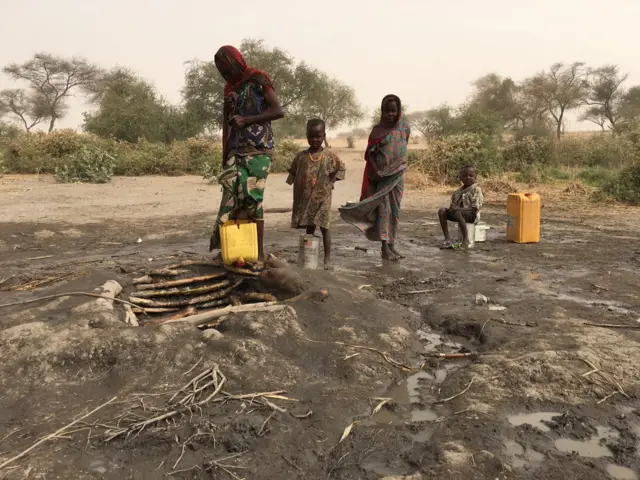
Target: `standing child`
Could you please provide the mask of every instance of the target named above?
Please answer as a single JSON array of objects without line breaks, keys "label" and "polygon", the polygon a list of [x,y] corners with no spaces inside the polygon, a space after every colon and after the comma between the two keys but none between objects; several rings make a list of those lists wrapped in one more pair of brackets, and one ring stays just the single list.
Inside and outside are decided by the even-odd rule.
[{"label": "standing child", "polygon": [[290,168],[287,183],[294,186],[294,192],[291,228],[306,228],[306,233],[310,235],[315,233],[316,227],[320,227],[323,236],[324,256],[324,269],[330,270],[331,245],[330,224],[330,212],[334,182],[345,179],[345,167],[337,155],[322,147],[326,137],[324,120],[312,119],[307,122],[307,137],[309,148],[297,154]]},{"label": "standing child", "polygon": [[482,207],[483,197],[481,189],[476,183],[476,176],[475,167],[468,165],[461,168],[459,179],[463,185],[452,194],[450,207],[440,209],[438,213],[445,240],[442,248],[451,248],[453,244],[448,228],[448,221],[457,222],[462,233],[463,237],[463,246],[469,246],[468,228],[467,223],[473,224],[480,219],[480,208]]}]

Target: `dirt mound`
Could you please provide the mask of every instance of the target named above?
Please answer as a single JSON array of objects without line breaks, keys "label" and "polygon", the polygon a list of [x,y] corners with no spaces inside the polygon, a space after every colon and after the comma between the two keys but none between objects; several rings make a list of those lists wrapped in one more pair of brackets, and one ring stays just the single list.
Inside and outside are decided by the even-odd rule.
[{"label": "dirt mound", "polygon": [[[30,474],[78,478],[99,474],[105,478],[122,478],[128,470],[157,472],[157,478],[180,469],[217,475],[251,469],[253,478],[294,478],[300,468],[312,478],[324,477],[341,459],[331,453],[337,444],[347,411],[356,416],[368,407],[368,397],[390,377],[400,372],[374,351],[349,349],[343,342],[375,347],[402,361],[411,338],[405,319],[385,303],[335,280],[329,286],[331,295],[322,302],[302,299],[294,305],[297,310],[228,315],[218,326],[220,334],[205,336],[188,322],[131,328],[122,322],[122,312],[109,302],[83,301],[73,307],[65,321],[47,322],[33,319],[69,313],[68,299],[11,313],[0,333],[0,350],[4,352],[0,373],[3,395],[0,401],[0,420],[10,431],[21,431],[4,441],[0,463],[61,426],[114,396],[119,398],[70,431],[70,443],[58,445],[61,451],[41,447],[26,459]],[[274,441],[284,446],[285,462],[268,447]],[[21,478],[23,470],[18,469],[3,478]],[[330,277],[319,271],[321,285],[326,286]],[[319,456],[304,454],[318,448]],[[292,432],[309,431],[302,438]]]}]

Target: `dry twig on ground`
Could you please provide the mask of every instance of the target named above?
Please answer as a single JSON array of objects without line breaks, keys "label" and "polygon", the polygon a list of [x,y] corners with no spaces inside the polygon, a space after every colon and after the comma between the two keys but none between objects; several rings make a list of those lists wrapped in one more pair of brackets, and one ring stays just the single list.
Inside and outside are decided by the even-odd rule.
[{"label": "dry twig on ground", "polygon": [[[147,427],[163,420],[167,420],[181,413],[188,411],[195,407],[200,407],[208,403],[219,393],[226,382],[226,378],[222,373],[216,364],[195,377],[179,390],[175,394],[168,402],[170,404],[177,396],[188,388],[193,386],[193,392],[188,392],[179,403],[180,406],[171,406],[169,409],[150,418],[139,420],[130,424],[126,427],[108,430],[105,433],[107,442],[126,434],[128,436],[132,434],[138,435]],[[195,401],[199,394],[204,395],[204,390],[210,386],[214,387],[214,391],[201,400]],[[204,386],[198,386],[198,381],[212,377]]]},{"label": "dry twig on ground", "polygon": [[421,354],[422,357],[429,358],[457,359],[460,358],[471,358],[479,356],[479,353],[475,352],[466,352],[464,353],[425,353]]},{"label": "dry twig on ground", "polygon": [[388,353],[378,349],[372,347],[357,345],[349,344],[344,342],[336,341],[320,341],[309,339],[310,338],[300,337],[304,340],[313,343],[319,343],[340,345],[345,347],[377,353],[379,355],[388,363],[393,366],[403,371],[408,372],[414,372],[415,369],[407,365],[395,360],[390,357]]},{"label": "dry twig on ground", "polygon": [[295,311],[289,306],[271,302],[265,302],[263,303],[259,303],[236,306],[228,306],[223,308],[201,313],[193,316],[172,321],[165,323],[172,323],[176,321],[185,321],[194,324],[199,324],[213,320],[232,313],[240,313],[260,311],[261,312],[268,312],[288,310],[291,314],[295,316]]},{"label": "dry twig on ground", "polygon": [[69,296],[87,296],[95,298],[102,298],[113,301],[133,307],[137,307],[144,312],[144,308],[141,308],[133,303],[107,295],[85,292],[69,292],[65,293],[56,294],[25,300],[8,303],[4,304],[0,304],[0,308],[23,305],[25,305],[42,301],[49,300]]},{"label": "dry twig on ground", "polygon": [[62,434],[67,433],[67,429],[88,417],[97,411],[108,405],[117,399],[117,397],[113,397],[113,398],[97,407],[88,413],[80,417],[50,434],[40,439],[28,448],[17,455],[0,464],[0,469],[5,467],[25,456],[40,445],[51,439],[58,437]]},{"label": "dry twig on ground", "polygon": [[454,395],[450,397],[445,398],[445,399],[438,400],[434,403],[445,403],[450,401],[462,395],[468,391],[474,382],[475,379],[472,378],[467,387],[457,394]]},{"label": "dry twig on ground", "polygon": [[633,325],[611,324],[599,324],[585,323],[584,325],[588,326],[605,328],[618,329],[640,329],[640,325]]}]

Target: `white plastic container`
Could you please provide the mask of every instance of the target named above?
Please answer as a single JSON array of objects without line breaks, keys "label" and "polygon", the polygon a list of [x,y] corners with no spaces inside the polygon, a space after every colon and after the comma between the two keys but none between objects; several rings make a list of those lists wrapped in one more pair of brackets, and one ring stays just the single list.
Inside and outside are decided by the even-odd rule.
[{"label": "white plastic container", "polygon": [[[473,247],[477,243],[481,243],[486,241],[486,232],[490,227],[485,223],[481,221],[475,224],[467,224],[468,233],[469,241],[469,247]],[[460,229],[458,225],[458,242],[462,242],[463,238],[462,231],[461,233]]]},{"label": "white plastic container", "polygon": [[475,226],[474,230],[475,230],[474,234],[475,242],[477,243],[486,242],[487,235],[487,231],[490,227],[486,223],[479,221]]},{"label": "white plastic container", "polygon": [[320,238],[314,235],[301,235],[299,239],[298,264],[301,268],[310,269],[316,269],[318,265]]}]

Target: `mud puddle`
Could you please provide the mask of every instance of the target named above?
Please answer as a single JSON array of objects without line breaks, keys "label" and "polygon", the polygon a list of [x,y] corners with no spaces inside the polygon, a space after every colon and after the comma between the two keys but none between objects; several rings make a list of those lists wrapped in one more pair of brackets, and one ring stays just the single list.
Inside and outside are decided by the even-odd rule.
[{"label": "mud puddle", "polygon": [[441,416],[433,410],[426,408],[422,408],[421,390],[431,384],[435,381],[435,376],[429,372],[423,371],[419,371],[398,382],[394,385],[385,393],[385,397],[389,399],[390,408],[383,408],[370,418],[375,423],[389,425],[398,425],[406,423],[429,422],[433,422]]},{"label": "mud puddle", "polygon": [[561,415],[559,412],[534,412],[532,413],[527,413],[511,415],[508,418],[509,423],[513,426],[529,425],[544,432],[548,432],[552,429],[544,422],[550,422],[552,418]]},{"label": "mud puddle", "polygon": [[[415,425],[412,435],[414,441],[424,443],[430,439],[435,429],[433,424],[447,414],[446,409],[428,407],[436,400],[439,387],[451,373],[469,363],[465,358],[453,360],[438,361],[436,367],[430,367],[425,363],[421,370],[395,383],[386,390],[382,397],[390,399],[387,404],[370,418],[367,423],[382,425],[394,425],[411,424]],[[420,354],[447,353],[454,353],[466,349],[463,344],[457,341],[430,331],[418,330],[417,334],[421,345]]]},{"label": "mud puddle", "polygon": [[638,480],[638,476],[632,469],[625,467],[613,464],[609,464],[606,468],[607,473],[615,480]]},{"label": "mud puddle", "polygon": [[613,452],[602,442],[606,439],[612,439],[620,437],[617,431],[606,427],[596,426],[597,434],[586,440],[577,440],[565,438],[560,438],[555,441],[555,446],[560,452],[567,453],[577,453],[580,457],[591,458],[613,457]]}]

